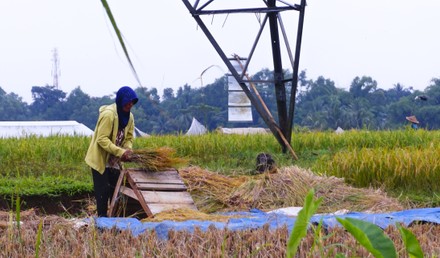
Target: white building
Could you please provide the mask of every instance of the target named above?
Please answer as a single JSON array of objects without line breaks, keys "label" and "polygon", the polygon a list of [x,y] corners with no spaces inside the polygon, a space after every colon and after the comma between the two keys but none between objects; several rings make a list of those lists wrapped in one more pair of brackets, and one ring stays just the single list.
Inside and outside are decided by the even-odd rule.
[{"label": "white building", "polygon": [[93,135],[93,131],[83,124],[79,123],[75,121],[0,121],[0,138],[18,138],[30,136],[38,136],[45,137],[55,135],[82,136],[89,136]]}]

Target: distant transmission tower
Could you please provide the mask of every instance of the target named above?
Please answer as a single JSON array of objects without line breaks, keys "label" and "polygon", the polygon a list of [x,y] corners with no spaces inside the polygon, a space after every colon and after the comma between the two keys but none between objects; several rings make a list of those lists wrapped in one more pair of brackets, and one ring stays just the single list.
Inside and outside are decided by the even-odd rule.
[{"label": "distant transmission tower", "polygon": [[59,89],[59,78],[61,75],[59,67],[59,63],[58,52],[56,48],[54,48],[52,52],[53,52],[53,57],[52,59],[53,63],[52,72],[53,82],[53,86],[56,88],[54,89]]}]

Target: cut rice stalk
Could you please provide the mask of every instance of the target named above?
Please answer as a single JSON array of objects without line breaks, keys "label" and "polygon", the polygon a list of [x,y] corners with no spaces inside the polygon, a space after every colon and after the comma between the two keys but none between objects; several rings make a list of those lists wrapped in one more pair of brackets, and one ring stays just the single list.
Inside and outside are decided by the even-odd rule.
[{"label": "cut rice stalk", "polygon": [[130,158],[130,162],[135,163],[139,166],[149,171],[158,171],[165,170],[169,168],[175,168],[182,165],[186,164],[187,160],[179,157],[175,157],[175,150],[171,148],[167,147],[161,147],[156,149],[137,149],[133,150],[133,154]]}]

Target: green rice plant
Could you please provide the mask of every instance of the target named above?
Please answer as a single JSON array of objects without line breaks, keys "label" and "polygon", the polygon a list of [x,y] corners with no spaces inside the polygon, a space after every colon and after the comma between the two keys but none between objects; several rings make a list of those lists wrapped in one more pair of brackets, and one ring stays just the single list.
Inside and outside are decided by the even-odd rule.
[{"label": "green rice plant", "polygon": [[20,196],[17,196],[15,204],[15,221],[18,237],[19,246],[21,249],[24,248],[23,242],[24,243],[22,236],[21,225],[21,201]]},{"label": "green rice plant", "polygon": [[19,235],[19,240],[21,243],[21,236],[20,232],[21,226],[21,219],[20,215],[21,209],[21,205],[20,196],[17,196],[16,200],[16,204],[15,206],[16,210],[15,211],[15,215],[16,223]]},{"label": "green rice plant", "polygon": [[40,221],[38,225],[37,236],[36,235],[35,252],[35,258],[37,258],[39,257],[39,253],[40,249],[42,235],[43,223],[43,219],[40,219]]},{"label": "green rice plant", "polygon": [[5,178],[0,178],[0,195],[6,196],[12,193],[19,192],[23,196],[39,195],[54,196],[66,195],[71,196],[80,193],[89,192],[93,190],[91,182],[90,184],[91,179],[83,181],[77,179],[60,176],[52,176],[48,175],[40,176],[34,176],[30,175],[28,176]]}]

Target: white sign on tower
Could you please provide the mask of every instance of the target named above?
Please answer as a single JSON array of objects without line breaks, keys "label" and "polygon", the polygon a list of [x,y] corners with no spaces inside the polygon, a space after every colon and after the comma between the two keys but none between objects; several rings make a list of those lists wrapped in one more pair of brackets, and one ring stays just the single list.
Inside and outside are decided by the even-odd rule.
[{"label": "white sign on tower", "polygon": [[[249,99],[235,78],[232,74],[228,74],[228,122],[253,122],[252,114],[251,103]],[[242,67],[240,63],[242,59],[239,61],[235,59],[230,59],[231,63],[238,74],[242,74]]]}]

